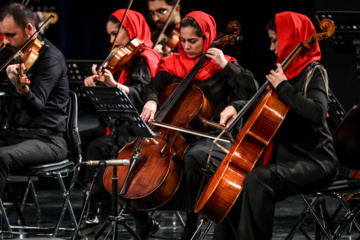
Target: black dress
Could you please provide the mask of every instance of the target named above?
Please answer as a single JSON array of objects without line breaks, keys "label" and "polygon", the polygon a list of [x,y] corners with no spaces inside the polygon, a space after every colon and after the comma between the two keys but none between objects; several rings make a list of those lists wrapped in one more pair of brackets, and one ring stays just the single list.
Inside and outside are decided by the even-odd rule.
[{"label": "black dress", "polygon": [[[233,101],[244,100],[250,99],[257,89],[257,84],[251,72],[242,68],[237,62],[229,62],[224,69],[207,80],[201,81],[195,83],[203,92],[207,99],[213,104],[214,108],[213,122],[219,122],[221,111]],[[200,138],[193,141],[184,154],[182,161],[182,165],[183,171],[180,185],[172,199],[162,209],[170,209],[193,213],[196,197],[199,190],[201,180],[203,176],[201,168],[205,167],[213,140],[205,138]],[[171,84],[180,82],[182,79],[171,75],[165,71],[160,71],[142,91],[145,101],[152,100],[158,101],[158,95],[163,88]],[[225,153],[217,147],[215,147],[212,154],[212,163],[218,164],[222,159]],[[212,134],[219,134],[220,130],[210,127],[205,131]],[[228,132],[227,137],[232,138],[232,134]],[[226,142],[224,147],[231,147]]]},{"label": "black dress", "polygon": [[[289,111],[274,138],[274,142],[270,165],[264,166],[260,164],[247,175],[244,182],[243,190],[237,202],[223,222],[215,228],[215,234],[214,239],[271,239],[273,227],[275,203],[287,197],[298,194],[312,189],[319,185],[331,182],[337,175],[337,157],[333,145],[332,137],[326,122],[326,114],[328,110],[327,89],[324,79],[317,68],[305,89],[305,83],[307,71],[319,64],[315,62],[306,68],[296,77],[288,81],[281,82],[276,89],[281,99],[290,106]],[[236,231],[232,231],[232,226]]]}]

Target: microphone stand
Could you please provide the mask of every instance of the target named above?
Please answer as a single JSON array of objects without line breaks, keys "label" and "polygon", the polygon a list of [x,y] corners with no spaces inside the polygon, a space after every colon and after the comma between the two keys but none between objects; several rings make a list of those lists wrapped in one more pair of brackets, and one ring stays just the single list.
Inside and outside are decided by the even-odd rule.
[{"label": "microphone stand", "polygon": [[[101,227],[94,237],[94,240],[98,239],[102,233],[103,233],[110,223],[112,224],[111,229],[105,237],[106,240],[109,235],[112,231],[112,240],[118,240],[118,223],[122,224],[129,233],[137,240],[142,240],[127,223],[125,218],[122,215],[128,204],[128,200],[124,199],[120,196],[122,203],[120,211],[118,214],[118,196],[119,198],[118,191],[118,183],[117,166],[115,165],[113,166],[112,187],[112,216],[108,216],[106,220]],[[112,130],[111,135],[114,142],[112,149],[112,159],[117,158],[118,154],[120,148],[118,140],[118,128],[120,124],[118,120],[115,121],[113,132]],[[132,161],[132,166],[134,161]],[[124,183],[123,189],[125,185]]]},{"label": "microphone stand", "polygon": [[[147,125],[140,117],[136,108],[128,97],[125,92],[117,88],[96,86],[98,87],[87,87],[83,86],[82,89],[94,106],[98,113],[100,113],[108,117],[108,126],[114,125],[111,134],[114,144],[112,145],[111,154],[112,159],[117,159],[119,150],[120,148],[118,139],[119,137],[119,130],[121,126],[121,136],[142,137],[154,137],[156,136]],[[113,164],[112,189],[112,216],[108,216],[106,220],[94,237],[94,240],[98,239],[111,222],[112,231],[110,230],[104,239],[107,239],[108,235],[112,232],[112,239],[117,240],[118,234],[118,223],[122,224],[129,233],[137,240],[142,240],[127,223],[122,214],[129,204],[130,200],[123,197],[129,183],[129,178],[131,173],[137,166],[141,158],[141,153],[135,147],[133,156],[131,156],[132,161],[131,161],[126,181],[123,185],[120,195],[118,193],[118,185],[117,166]],[[119,213],[118,210],[118,197],[122,203]],[[115,124],[111,124],[113,120]]]}]

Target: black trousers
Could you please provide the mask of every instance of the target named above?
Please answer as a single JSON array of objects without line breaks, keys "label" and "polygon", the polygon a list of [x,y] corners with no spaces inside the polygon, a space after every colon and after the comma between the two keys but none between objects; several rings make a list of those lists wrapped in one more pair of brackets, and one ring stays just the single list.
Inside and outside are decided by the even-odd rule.
[{"label": "black trousers", "polygon": [[245,178],[242,192],[237,201],[223,221],[215,226],[214,239],[233,239],[262,240],[271,239],[273,230],[274,221],[274,217],[276,202],[280,201],[290,196],[296,195],[302,192],[305,186],[297,186],[291,183],[276,173],[276,164],[270,164],[266,166],[260,166],[253,169]]},{"label": "black trousers", "polygon": [[56,162],[65,159],[67,152],[67,144],[62,134],[52,134],[44,129],[33,132],[24,132],[13,130],[5,130],[0,133],[0,196],[2,196],[9,172],[15,173],[25,169],[33,165],[38,164]]},{"label": "black trousers", "polygon": [[[190,213],[194,213],[194,209],[198,195],[206,185],[211,175],[213,175],[214,171],[220,163],[226,154],[225,152],[215,145],[213,147],[213,139],[202,138],[201,139],[193,142],[188,148],[183,156],[182,165],[183,169],[182,178],[179,187],[171,200],[163,207],[175,210]],[[209,159],[210,149],[212,149],[210,159],[211,172],[205,175],[205,184],[201,187],[201,183],[204,177],[204,170]],[[218,142],[219,144],[228,149],[230,147],[230,143],[222,142]]]}]

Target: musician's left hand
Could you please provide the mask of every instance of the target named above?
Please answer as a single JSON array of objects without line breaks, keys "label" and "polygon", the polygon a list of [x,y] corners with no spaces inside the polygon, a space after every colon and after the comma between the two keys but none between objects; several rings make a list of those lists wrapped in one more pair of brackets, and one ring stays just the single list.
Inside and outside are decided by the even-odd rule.
[{"label": "musician's left hand", "polygon": [[163,45],[159,44],[157,44],[153,49],[159,56],[161,58],[166,57],[166,55],[163,50]]},{"label": "musician's left hand", "polygon": [[282,81],[287,80],[287,79],[284,73],[283,72],[280,62],[276,64],[278,72],[271,70],[269,75],[266,75],[266,77],[271,84],[276,90],[276,88]]},{"label": "musician's left hand", "polygon": [[[29,90],[29,87],[26,85],[21,84],[19,76],[19,64],[12,64],[7,67],[6,70],[8,78],[11,82],[16,88],[17,92],[21,95],[22,95],[26,94]],[[22,69],[25,69],[24,64],[21,65]]]},{"label": "musician's left hand", "polygon": [[221,49],[215,48],[209,48],[206,53],[206,57],[213,59],[217,65],[223,69],[227,64],[228,63]]},{"label": "musician's left hand", "polygon": [[226,126],[231,123],[232,120],[237,116],[237,112],[235,108],[232,106],[227,106],[220,114],[220,119],[219,124],[223,126]]}]

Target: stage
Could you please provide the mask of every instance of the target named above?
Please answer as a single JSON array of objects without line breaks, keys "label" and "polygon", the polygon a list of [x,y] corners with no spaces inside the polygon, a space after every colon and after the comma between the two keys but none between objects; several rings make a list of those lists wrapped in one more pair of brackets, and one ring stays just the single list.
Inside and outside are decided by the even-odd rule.
[{"label": "stage", "polygon": [[[55,190],[46,189],[42,190],[37,190],[38,198],[40,206],[41,214],[38,214],[34,205],[30,200],[24,207],[23,214],[27,224],[29,225],[42,227],[46,226],[53,227],[61,212],[59,212],[62,202],[61,193]],[[273,235],[273,240],[285,239],[290,230],[294,225],[305,206],[305,204],[299,195],[287,199],[277,204],[275,216],[275,223]],[[173,239],[180,239],[183,229],[180,218],[173,212],[157,212],[155,219],[159,222],[160,228],[158,232],[151,236],[150,240]],[[69,239],[75,231],[59,231],[58,236],[53,237],[45,232],[23,232],[19,234],[10,234],[5,231],[3,235],[4,239]],[[76,217],[80,216],[83,200],[83,193],[81,188],[75,188],[71,196],[71,201]],[[307,216],[303,224],[303,228],[309,235],[311,239],[315,239],[314,220],[313,216]],[[91,228],[82,228],[81,233],[84,237],[79,239],[92,239],[102,225],[100,224]],[[123,240],[133,239],[123,226],[119,223],[118,228],[118,239],[125,239]],[[61,227],[66,228],[73,228],[69,215],[65,214]],[[326,199],[329,211],[333,211],[337,204],[336,199],[330,198]],[[340,239],[356,239],[360,236],[354,227],[351,235],[346,234]],[[134,223],[131,215],[125,213],[124,216],[129,226],[134,230]],[[14,211],[10,215],[11,224],[17,225],[17,218]],[[213,235],[213,225],[204,239],[211,240]],[[292,239],[306,239],[299,230]],[[110,228],[108,228],[98,239],[103,239]],[[204,232],[208,222],[201,227],[201,231]],[[185,214],[180,213],[181,218],[185,219]]]}]

